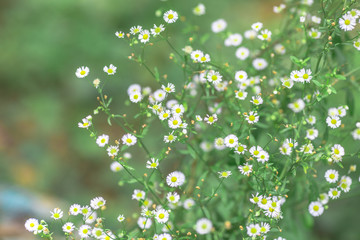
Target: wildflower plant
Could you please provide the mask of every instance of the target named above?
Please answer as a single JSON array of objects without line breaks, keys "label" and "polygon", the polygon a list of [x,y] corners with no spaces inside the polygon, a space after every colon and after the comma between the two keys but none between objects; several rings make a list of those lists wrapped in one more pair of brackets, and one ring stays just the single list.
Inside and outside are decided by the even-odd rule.
[{"label": "wildflower plant", "polygon": [[[351,190],[357,165],[351,165],[359,156],[360,151],[345,144],[360,140],[360,123],[354,117],[355,104],[354,93],[360,91],[360,86],[355,77],[359,69],[350,59],[359,52],[360,32],[355,30],[359,26],[360,6],[356,1],[339,1],[323,0],[315,3],[311,0],[289,0],[273,8],[274,14],[280,14],[284,23],[276,30],[262,22],[248,23],[248,28],[233,33],[230,29],[238,29],[225,21],[226,16],[206,17],[206,5],[199,3],[188,10],[189,14],[208,18],[213,22],[206,28],[212,31],[204,37],[199,36],[184,14],[172,9],[165,10],[158,21],[115,32],[120,41],[127,41],[132,52],[128,59],[138,64],[148,72],[158,89],[154,89],[134,83],[121,93],[127,94],[132,107],[139,112],[133,116],[118,112],[111,108],[112,98],[107,95],[105,85],[111,85],[111,81],[104,81],[99,79],[110,79],[123,69],[119,66],[99,66],[98,73],[103,69],[104,73],[94,76],[88,67],[82,66],[75,71],[76,77],[87,80],[98,92],[98,105],[93,112],[78,123],[79,128],[88,132],[98,146],[104,149],[104,158],[108,158],[113,172],[122,171],[122,178],[134,190],[128,201],[138,201],[140,206],[136,218],[119,213],[118,219],[103,219],[101,212],[106,209],[106,200],[101,197],[94,198],[86,205],[74,204],[66,211],[55,208],[49,217],[60,224],[67,239],[136,239],[278,239],[294,236],[291,229],[283,228],[284,222],[291,221],[291,212],[296,208],[305,216],[320,217],[328,208],[328,202],[340,198]],[[169,61],[181,70],[182,76],[160,75],[165,69],[150,66],[151,56],[146,56],[144,49],[163,44],[170,46]],[[25,222],[26,229],[41,237],[51,239],[53,229],[49,228],[46,221],[32,218]],[[125,134],[113,138],[103,133],[92,120],[104,113],[110,126],[119,125]],[[187,45],[179,49],[174,46],[166,31],[175,24],[182,24]],[[220,60],[216,54],[207,47],[207,39],[211,34],[226,48],[231,48],[233,56]],[[129,147],[145,153],[146,159],[142,160],[145,171],[134,169],[126,154]],[[151,150],[146,144],[151,126],[160,123],[162,127],[157,133],[163,141]],[[106,227],[106,221],[125,222],[129,223],[111,230]],[[170,157],[173,161],[171,169],[162,166]],[[82,220],[80,224],[76,218],[78,214]]]}]

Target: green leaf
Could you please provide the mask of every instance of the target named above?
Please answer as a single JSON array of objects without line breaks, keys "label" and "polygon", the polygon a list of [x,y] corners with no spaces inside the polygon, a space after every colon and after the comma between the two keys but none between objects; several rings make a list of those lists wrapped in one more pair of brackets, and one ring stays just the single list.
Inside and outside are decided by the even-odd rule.
[{"label": "green leaf", "polygon": [[346,91],[346,103],[349,108],[350,116],[353,116],[354,114],[355,102],[353,94],[351,90],[347,88]]},{"label": "green leaf", "polygon": [[111,126],[112,126],[111,120],[112,116],[110,114],[107,119],[108,124]]},{"label": "green leaf", "polygon": [[346,77],[342,75],[335,75],[335,79],[336,78],[340,80],[346,80]]},{"label": "green leaf", "polygon": [[315,85],[319,87],[323,87],[323,84],[322,84],[316,80],[312,80],[312,81]]}]

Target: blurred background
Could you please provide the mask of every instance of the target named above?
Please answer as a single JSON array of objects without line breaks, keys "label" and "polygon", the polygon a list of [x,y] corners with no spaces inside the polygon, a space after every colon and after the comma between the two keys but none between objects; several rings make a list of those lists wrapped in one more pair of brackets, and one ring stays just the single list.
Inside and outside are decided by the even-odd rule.
[{"label": "blurred background", "polygon": [[[195,17],[190,13],[199,1],[186,1],[130,0],[0,0],[0,160],[0,239],[35,239],[24,227],[24,221],[30,217],[50,219],[49,211],[58,206],[66,212],[71,203],[88,204],[90,199],[100,195],[108,200],[108,204],[112,211],[108,211],[108,219],[115,219],[119,213],[130,214],[137,204],[131,200],[132,189],[118,185],[122,172],[114,173],[110,171],[110,162],[105,152],[96,145],[86,131],[78,128],[77,123],[97,106],[95,89],[83,79],[77,79],[74,73],[79,66],[87,66],[91,69],[88,79],[107,79],[101,68],[106,65],[113,64],[118,67],[116,75],[111,77],[105,92],[114,98],[112,108],[119,113],[127,113],[133,110],[122,103],[127,99],[126,90],[131,83],[139,83],[155,89],[159,87],[145,70],[126,58],[131,52],[127,42],[119,39],[113,34],[119,30],[127,32],[131,26],[142,25],[148,28],[163,21],[155,16],[156,10],[174,9],[200,26],[204,32],[209,32],[211,22],[219,18],[225,18],[233,32],[242,32],[247,29],[251,23],[258,21],[265,22],[268,28],[276,27],[280,24],[279,17],[273,13],[272,7],[282,2],[278,1],[256,0],[251,1],[239,0],[216,1],[212,0],[203,1],[207,8],[205,17]],[[359,198],[350,198],[334,202],[329,210],[315,224],[314,232],[304,228],[306,239],[359,239],[348,236],[359,236],[359,230],[353,229],[360,219],[358,202]],[[148,52],[151,59],[150,66],[161,66],[161,74],[167,74],[171,77],[175,77],[178,70],[167,60],[171,49],[155,47]],[[120,129],[108,127],[105,120],[95,120],[99,129],[113,137],[120,137],[123,133]],[[170,39],[179,50],[186,44],[186,37]],[[144,156],[129,149],[135,164],[144,162]],[[170,34],[181,30],[183,26],[179,23],[171,26]],[[150,150],[157,145],[151,139],[148,143]],[[109,227],[117,227],[117,222],[108,220]]]}]

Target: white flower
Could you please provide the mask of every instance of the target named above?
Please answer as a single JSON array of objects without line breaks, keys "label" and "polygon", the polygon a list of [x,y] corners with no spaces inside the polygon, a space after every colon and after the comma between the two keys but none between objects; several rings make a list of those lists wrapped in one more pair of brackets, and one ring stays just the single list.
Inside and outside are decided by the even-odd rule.
[{"label": "white flower", "polygon": [[232,148],[238,145],[238,138],[233,134],[228,135],[226,138],[225,136],[224,142],[225,146],[231,148]]},{"label": "white flower", "polygon": [[87,117],[82,119],[82,122],[79,122],[78,125],[79,128],[84,128],[88,129],[92,124],[91,119],[92,121],[92,117],[90,115],[88,116]]},{"label": "white flower", "polygon": [[311,129],[307,129],[306,134],[306,138],[309,138],[307,139],[313,140],[317,138],[318,136],[318,130],[314,128],[309,128]]},{"label": "white flower", "polygon": [[144,217],[139,217],[138,221],[137,222],[138,226],[142,229],[149,229],[151,227],[152,223],[151,219]]},{"label": "white flower", "polygon": [[108,155],[111,157],[115,157],[117,154],[119,150],[119,147],[117,146],[109,146],[107,149]]},{"label": "white flower", "polygon": [[259,117],[257,113],[257,112],[252,111],[248,113],[246,117],[246,121],[247,120],[249,124],[253,124],[259,121]]},{"label": "white flower", "polygon": [[109,67],[105,66],[104,65],[103,71],[109,75],[114,75],[116,72],[117,67],[116,67],[112,64],[111,63]]},{"label": "white flower", "polygon": [[331,149],[333,155],[335,155],[341,157],[345,155],[345,152],[343,147],[339,144],[335,144]]},{"label": "white flower", "polygon": [[176,192],[169,192],[166,197],[169,202],[172,203],[177,203],[180,199],[180,197],[178,193]]},{"label": "white flower", "polygon": [[339,117],[337,116],[329,116],[326,118],[326,122],[329,127],[333,128],[337,128],[341,125],[341,121]]},{"label": "white flower", "polygon": [[102,197],[95,197],[95,198],[91,200],[90,205],[94,210],[98,209],[104,206],[105,206],[106,202],[106,200]]},{"label": "white flower", "polygon": [[204,121],[211,125],[217,121],[218,120],[217,115],[217,114],[208,115],[208,113],[204,119]]},{"label": "white flower", "polygon": [[177,116],[178,117],[182,116],[185,110],[184,106],[181,104],[175,104],[171,109],[171,111],[173,115],[173,116]]},{"label": "white flower", "polygon": [[132,195],[132,199],[134,199],[138,201],[146,199],[145,198],[145,192],[141,190],[137,189],[134,189],[134,191]]},{"label": "white flower", "polygon": [[237,144],[239,145],[235,147],[235,153],[240,154],[244,154],[247,150],[247,146],[240,143]]},{"label": "white flower", "polygon": [[282,55],[286,53],[286,49],[285,48],[282,44],[279,43],[274,46],[274,50],[276,54]]},{"label": "white flower", "polygon": [[278,6],[274,6],[273,9],[274,13],[280,13],[284,8],[285,10],[286,6],[285,4],[281,4]]},{"label": "white flower", "polygon": [[340,191],[336,188],[330,188],[328,194],[328,196],[332,199],[336,199],[340,197],[341,191]]},{"label": "white flower", "polygon": [[350,31],[354,29],[356,24],[356,18],[355,18],[350,14],[346,14],[342,16],[343,17],[339,19],[339,24],[341,29],[345,31]]},{"label": "white flower", "polygon": [[194,50],[196,51],[192,51],[190,57],[191,55],[191,59],[195,62],[200,62],[201,58],[205,55],[204,54],[201,50]]},{"label": "white flower", "polygon": [[96,143],[97,143],[99,147],[104,147],[107,143],[108,145],[109,140],[109,136],[104,134],[99,136],[98,137],[96,141]]},{"label": "white flower", "polygon": [[257,70],[261,70],[265,69],[268,65],[267,61],[265,59],[261,58],[257,58],[255,59],[254,59],[252,63],[253,67]]},{"label": "white flower", "polygon": [[156,101],[160,102],[164,100],[166,96],[166,92],[164,90],[160,89],[156,90],[153,94],[153,95]]},{"label": "white flower", "polygon": [[187,45],[183,48],[182,47],[182,51],[183,51],[187,54],[192,54],[190,53],[194,50],[193,49],[191,46]]},{"label": "white flower", "polygon": [[103,230],[100,228],[96,227],[92,229],[92,236],[96,238],[97,239],[101,239],[101,238],[104,234]]},{"label": "white flower", "polygon": [[62,226],[62,230],[67,233],[69,233],[73,232],[73,231],[75,228],[74,224],[72,222],[68,222],[66,223]]},{"label": "white flower", "polygon": [[158,223],[166,223],[169,219],[169,212],[167,210],[160,208],[155,211],[155,219],[156,219]]},{"label": "white flower", "polygon": [[235,80],[239,82],[243,82],[243,81],[247,80],[248,76],[248,75],[245,71],[241,70],[239,72],[238,70],[235,74]]},{"label": "white flower", "polygon": [[214,33],[218,33],[225,30],[227,26],[227,22],[223,19],[219,19],[215,21],[214,21],[211,26],[211,28]]},{"label": "white flower", "polygon": [[74,215],[75,216],[79,214],[81,210],[81,206],[78,204],[74,204],[70,206],[69,211],[70,215]]},{"label": "white flower", "polygon": [[141,86],[138,84],[132,84],[128,87],[127,92],[127,94],[130,95],[135,92],[141,92]]},{"label": "white flower", "polygon": [[207,76],[207,80],[212,83],[215,84],[217,84],[221,82],[222,81],[222,77],[219,72],[211,70],[210,70]]},{"label": "white flower", "polygon": [[140,41],[140,42],[145,43],[149,42],[150,38],[150,31],[148,30],[142,30],[139,35],[138,38]]},{"label": "white flower", "polygon": [[359,18],[360,14],[360,10],[356,9],[353,9],[347,12],[347,14],[348,14],[355,18],[355,19]]},{"label": "white flower", "polygon": [[252,204],[257,204],[262,200],[263,196],[261,194],[259,197],[259,193],[254,194],[256,195],[252,194],[252,197],[250,198],[250,202],[254,203]]},{"label": "white flower", "polygon": [[322,202],[320,203],[324,205],[328,203],[329,199],[328,195],[326,194],[328,193],[321,193],[319,196],[318,201]]},{"label": "white flower", "polygon": [[241,174],[245,175],[249,175],[252,171],[252,165],[251,165],[247,163],[246,164],[238,166],[238,168],[241,173]]},{"label": "white flower", "polygon": [[97,215],[97,214],[94,210],[93,212],[89,212],[88,214],[83,217],[83,221],[84,220],[86,224],[91,224],[96,221]]},{"label": "white flower", "polygon": [[315,201],[317,202],[312,202],[310,203],[308,208],[309,212],[312,216],[317,217],[323,214],[324,208],[322,204],[320,203],[322,202]]},{"label": "white flower", "polygon": [[134,92],[130,94],[129,97],[130,101],[134,103],[137,103],[141,101],[142,100],[142,96],[141,92]]},{"label": "white flower", "polygon": [[81,213],[84,217],[85,216],[89,214],[91,210],[90,206],[86,206],[88,205],[81,207],[80,211],[81,209]]},{"label": "white flower", "polygon": [[157,168],[159,164],[159,160],[154,158],[151,158],[151,160],[148,160],[146,166],[146,168],[152,168],[156,169]]},{"label": "white flower", "polygon": [[164,142],[169,143],[170,141],[170,143],[175,141],[177,137],[177,136],[174,135],[172,131],[169,135],[165,136],[164,137]]},{"label": "white flower", "polygon": [[250,30],[245,31],[244,35],[246,39],[253,40],[255,39],[257,35],[257,31],[256,31],[252,29]]},{"label": "white flower", "polygon": [[257,161],[263,163],[267,162],[269,159],[269,155],[266,151],[262,150],[262,152],[261,150],[257,156]]},{"label": "white flower", "polygon": [[124,215],[122,214],[120,214],[117,218],[117,219],[119,222],[123,222],[125,219]]},{"label": "white flower", "polygon": [[163,18],[165,21],[165,22],[169,23],[173,23],[177,21],[178,17],[178,13],[172,10],[168,10],[170,11],[165,12],[163,16]]},{"label": "white flower", "polygon": [[347,192],[350,190],[350,187],[352,183],[352,179],[350,177],[346,176],[342,176],[341,178],[339,187],[340,187],[342,191]]},{"label": "white flower", "polygon": [[257,22],[253,24],[252,24],[251,28],[255,31],[258,32],[260,29],[261,31],[261,29],[263,25],[261,22]]},{"label": "white flower", "polygon": [[241,35],[241,34],[236,33],[234,34],[229,35],[227,39],[225,39],[224,45],[229,47],[230,46],[238,46],[242,43],[243,39]]},{"label": "white flower", "polygon": [[50,212],[51,214],[51,218],[53,218],[55,220],[61,219],[63,216],[63,211],[61,209],[57,208],[54,209],[54,210]]},{"label": "white flower", "polygon": [[179,128],[181,126],[182,122],[181,118],[177,116],[175,116],[171,117],[168,121],[168,124],[170,128],[175,129]]},{"label": "white flower", "polygon": [[172,238],[170,234],[166,233],[163,233],[157,236],[159,237],[156,239],[161,240],[172,240]]},{"label": "white flower", "polygon": [[152,35],[154,36],[161,35],[159,34],[165,30],[165,29],[163,24],[161,24],[158,26],[157,27],[154,23],[154,27],[150,29]]},{"label": "white flower", "polygon": [[91,227],[88,225],[83,225],[79,228],[78,232],[81,238],[88,238],[90,236],[91,232]]},{"label": "white flower", "polygon": [[247,231],[248,236],[253,237],[257,237],[255,236],[259,235],[260,231],[260,227],[259,224],[249,224],[251,225],[247,226],[246,225]]},{"label": "white flower", "polygon": [[219,178],[227,178],[232,174],[231,171],[220,171],[222,172],[218,172],[219,176]]},{"label": "white flower", "polygon": [[199,3],[193,10],[193,14],[199,16],[204,15],[205,13],[205,5],[201,3]]},{"label": "white flower", "polygon": [[130,28],[130,33],[133,35],[135,35],[141,32],[142,28],[142,26],[141,26],[137,25],[139,26],[134,26]]},{"label": "white flower", "polygon": [[306,122],[311,125],[314,125],[316,122],[316,117],[312,115],[310,115],[306,118]]},{"label": "white flower", "polygon": [[124,32],[120,31],[116,31],[115,34],[118,38],[124,38],[124,34],[125,36]]},{"label": "white flower", "polygon": [[356,140],[360,140],[360,128],[355,128],[357,129],[354,129],[351,133],[355,141]]},{"label": "white flower", "polygon": [[182,172],[176,171],[174,171],[167,176],[166,181],[168,185],[168,186],[172,187],[176,187],[181,186],[184,184],[185,180],[185,176]]},{"label": "white flower", "polygon": [[190,199],[186,199],[183,204],[183,207],[187,210],[191,209],[195,204],[195,201],[193,199],[189,198]]},{"label": "white flower", "polygon": [[254,96],[253,95],[252,100],[249,101],[255,105],[261,105],[263,102],[263,98],[262,100],[261,96],[257,95],[258,96]]},{"label": "white flower", "polygon": [[75,73],[76,77],[78,78],[82,78],[86,77],[89,73],[89,68],[84,66],[77,68],[77,69]]},{"label": "white flower", "polygon": [[250,53],[249,49],[245,47],[241,47],[237,49],[235,53],[236,57],[241,60],[245,60],[246,59],[249,57]]},{"label": "white flower", "polygon": [[202,219],[197,220],[196,224],[195,229],[198,234],[202,235],[210,233],[210,232],[212,228],[212,223],[209,219],[205,218],[200,218]]},{"label": "white flower", "polygon": [[320,24],[321,22],[321,18],[316,16],[312,16],[311,18],[312,22],[317,23],[315,24]]},{"label": "white flower", "polygon": [[118,172],[122,170],[123,168],[123,167],[119,162],[115,161],[111,163],[110,168],[112,172]]},{"label": "white flower", "polygon": [[300,149],[301,152],[304,152],[304,154],[312,154],[314,149],[314,146],[310,143],[308,144],[303,145]]},{"label": "white flower", "polygon": [[258,36],[259,39],[264,41],[267,40],[265,41],[270,41],[271,39],[271,35],[272,35],[271,31],[267,30],[269,29],[263,29],[265,30],[261,30],[260,34]]},{"label": "white flower", "polygon": [[305,107],[305,102],[301,99],[297,99],[295,102],[288,104],[288,107],[293,111],[296,113],[301,112]]},{"label": "white flower", "polygon": [[32,218],[28,219],[25,223],[25,227],[29,232],[33,232],[37,230],[39,225],[39,224],[38,220],[34,218]]},{"label": "white flower", "polygon": [[134,135],[130,134],[125,134],[122,138],[122,143],[128,146],[131,146],[136,144],[137,140],[137,139]]},{"label": "white flower", "polygon": [[306,19],[306,17],[305,16],[301,16],[299,20],[301,22],[299,23],[304,23]]},{"label": "white flower", "polygon": [[321,36],[321,32],[316,29],[312,28],[311,29],[308,34],[309,34],[309,36],[315,39],[319,39]]},{"label": "white flower", "polygon": [[242,90],[238,90],[237,92],[236,90],[236,93],[235,97],[238,99],[243,100],[247,97],[248,93]]},{"label": "white flower", "polygon": [[167,86],[162,85],[162,88],[165,92],[170,93],[175,92],[175,85],[171,83],[168,83]]},{"label": "white flower", "polygon": [[226,148],[225,143],[223,138],[219,137],[220,138],[215,138],[214,143],[214,147],[218,150],[222,150]]},{"label": "white flower", "polygon": [[326,181],[330,183],[334,183],[337,182],[339,175],[337,171],[332,169],[330,169],[325,172],[325,177]]}]

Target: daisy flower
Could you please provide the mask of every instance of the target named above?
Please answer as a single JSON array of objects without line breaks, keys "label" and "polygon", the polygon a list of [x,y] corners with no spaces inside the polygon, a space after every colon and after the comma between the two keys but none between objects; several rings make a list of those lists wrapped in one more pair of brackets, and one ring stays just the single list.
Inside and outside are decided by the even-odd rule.
[{"label": "daisy flower", "polygon": [[84,128],[88,129],[92,124],[91,119],[92,121],[92,117],[90,115],[88,116],[87,117],[82,119],[82,122],[79,122],[78,125],[79,128]]},{"label": "daisy flower", "polygon": [[135,92],[141,92],[141,86],[138,84],[132,84],[128,87],[127,91],[128,95],[130,95]]},{"label": "daisy flower", "polygon": [[77,69],[75,73],[76,77],[78,78],[82,78],[86,77],[89,73],[89,68],[84,66],[77,68]]},{"label": "daisy flower", "polygon": [[239,72],[238,70],[235,74],[235,80],[239,82],[243,82],[243,81],[247,80],[248,76],[248,75],[245,71],[241,70]]},{"label": "daisy flower", "polygon": [[137,103],[141,101],[142,100],[142,96],[141,92],[134,92],[130,94],[129,97],[130,101],[134,103]]},{"label": "daisy flower", "polygon": [[165,91],[161,89],[156,90],[153,94],[153,95],[156,101],[160,102],[164,100],[166,96],[167,95]]},{"label": "daisy flower", "polygon": [[218,150],[222,150],[226,148],[225,143],[223,138],[219,137],[220,138],[215,138],[214,143],[214,147]]},{"label": "daisy flower", "polygon": [[146,199],[145,198],[145,192],[141,190],[137,189],[135,189],[132,195],[132,199],[134,199],[138,201]]},{"label": "daisy flower", "polygon": [[180,199],[180,197],[178,193],[176,192],[169,192],[166,196],[167,200],[171,203],[177,203]]},{"label": "daisy flower", "polygon": [[229,37],[225,40],[224,45],[227,46],[239,46],[242,42],[243,38],[242,38],[241,34],[236,33],[234,34],[229,35]]},{"label": "daisy flower", "polygon": [[211,125],[217,121],[218,120],[217,115],[217,114],[208,115],[208,113],[204,119],[204,121]]},{"label": "daisy flower", "polygon": [[120,31],[116,31],[118,32],[115,32],[115,35],[119,38],[124,38],[125,35],[124,32]]},{"label": "daisy flower", "polygon": [[338,128],[341,124],[341,121],[339,117],[337,116],[329,116],[326,118],[326,122],[328,126],[334,129],[334,128]]},{"label": "daisy flower", "polygon": [[154,23],[154,27],[150,29],[152,35],[155,36],[159,35],[159,34],[165,30],[164,26],[165,25],[161,24],[158,26],[157,27]]},{"label": "daisy flower", "polygon": [[261,234],[265,234],[269,232],[270,230],[270,225],[268,223],[262,222],[260,224],[260,232]]},{"label": "daisy flower", "polygon": [[195,204],[195,201],[193,199],[189,198],[190,199],[186,199],[183,204],[183,207],[187,210],[191,209]]},{"label": "daisy flower", "polygon": [[318,136],[318,130],[314,128],[310,128],[312,129],[307,129],[306,134],[306,138],[311,139],[309,140],[313,140],[317,138]]},{"label": "daisy flower", "polygon": [[346,13],[352,16],[352,17],[356,19],[359,18],[360,14],[360,10],[356,9],[353,9],[349,11]]},{"label": "daisy flower", "polygon": [[25,223],[25,227],[29,232],[33,232],[36,231],[39,225],[39,224],[38,220],[34,218],[32,218],[28,219]]},{"label": "daisy flower", "polygon": [[231,171],[220,171],[222,172],[218,172],[219,176],[219,178],[227,178],[232,174]]},{"label": "daisy flower", "polygon": [[105,66],[104,65],[103,71],[109,75],[114,75],[116,72],[117,67],[116,67],[112,64],[111,63],[109,67]]},{"label": "daisy flower", "polygon": [[111,157],[115,157],[117,154],[119,150],[119,147],[117,146],[109,146],[107,149],[108,155]]},{"label": "daisy flower", "polygon": [[111,163],[110,168],[112,172],[118,172],[122,170],[123,168],[123,167],[119,162],[115,161]]},{"label": "daisy flower", "polygon": [[168,121],[168,124],[170,128],[175,129],[179,128],[182,123],[182,122],[181,118],[177,116],[175,116],[171,117]]},{"label": "daisy flower", "polygon": [[163,18],[165,21],[165,22],[169,23],[173,23],[177,21],[178,17],[178,13],[172,10],[168,10],[168,11],[164,13]]},{"label": "daisy flower", "polygon": [[171,143],[175,141],[177,137],[177,136],[174,135],[172,131],[169,135],[165,136],[164,137],[164,142],[169,143],[170,142]]},{"label": "daisy flower", "polygon": [[272,35],[271,31],[267,30],[269,29],[263,29],[265,30],[261,30],[260,34],[258,36],[259,39],[264,41],[267,40],[265,41],[270,41],[271,39],[271,33]]},{"label": "daisy flower", "polygon": [[138,25],[139,26],[134,26],[130,28],[130,34],[135,35],[141,32],[142,30],[142,26]]},{"label": "daisy flower", "polygon": [[309,83],[312,78],[311,74],[312,74],[311,70],[309,69],[301,69],[300,72],[301,77],[302,81],[300,82],[304,82],[304,81],[308,83]]},{"label": "daisy flower", "polygon": [[263,163],[267,162],[269,159],[269,155],[266,151],[262,150],[262,152],[261,150],[257,157],[257,161]]},{"label": "daisy flower", "polygon": [[151,219],[144,217],[139,217],[138,221],[137,222],[138,226],[142,229],[149,229],[151,227],[152,223]]},{"label": "daisy flower", "polygon": [[286,6],[285,4],[281,4],[278,6],[274,6],[273,9],[274,13],[280,13],[284,8],[285,10]]},{"label": "daisy flower", "polygon": [[332,199],[336,199],[340,197],[341,191],[340,191],[336,188],[330,188],[328,194],[328,196]]},{"label": "daisy flower", "polygon": [[290,89],[291,88],[293,87],[294,83],[292,79],[290,78],[285,77],[287,78],[282,78],[280,79],[282,83],[282,87],[283,86]]},{"label": "daisy flower", "polygon": [[155,214],[155,219],[156,219],[158,223],[166,223],[169,219],[169,212],[166,210],[161,208],[156,210],[154,216]]},{"label": "daisy flower", "polygon": [[196,51],[192,51],[191,56],[190,54],[191,59],[195,62],[200,62],[201,58],[205,55],[204,54],[201,50],[194,50]]},{"label": "daisy flower", "polygon": [[207,76],[207,80],[212,83],[215,84],[217,84],[221,82],[222,81],[222,77],[219,72],[211,70],[210,70]]},{"label": "daisy flower", "polygon": [[240,154],[244,154],[247,150],[247,146],[240,143],[238,143],[238,144],[235,148],[235,153]]},{"label": "daisy flower", "polygon": [[253,124],[258,122],[259,121],[259,117],[257,113],[257,112],[252,111],[248,113],[246,117],[246,121],[247,120],[249,124]]},{"label": "daisy flower", "polygon": [[201,3],[199,3],[193,10],[193,14],[199,16],[201,16],[205,14],[205,5]]},{"label": "daisy flower", "polygon": [[326,194],[328,193],[321,193],[319,196],[318,201],[322,202],[320,203],[324,205],[328,203],[329,199],[328,195]]},{"label": "daisy flower", "polygon": [[75,228],[74,224],[72,222],[68,222],[66,223],[62,226],[62,230],[67,233],[69,233],[73,232],[73,231]]},{"label": "daisy flower", "polygon": [[61,219],[63,216],[63,211],[61,209],[57,208],[54,209],[54,210],[50,212],[51,214],[51,218],[53,218],[55,220]]},{"label": "daisy flower", "polygon": [[185,176],[182,172],[176,171],[174,171],[167,176],[166,181],[168,185],[168,186],[173,187],[178,187],[183,185],[185,181]]},{"label": "daisy flower", "polygon": [[79,214],[81,210],[81,206],[78,204],[74,204],[70,206],[69,211],[70,215],[74,215],[75,216]]},{"label": "daisy flower", "polygon": [[304,152],[304,154],[312,154],[314,149],[314,146],[310,143],[308,144],[303,145],[300,149],[301,152]]},{"label": "daisy flower", "polygon": [[316,123],[316,117],[312,115],[310,115],[305,119],[308,124],[313,125]]},{"label": "daisy flower", "polygon": [[255,59],[254,59],[252,63],[253,67],[257,70],[261,70],[265,69],[268,65],[267,61],[265,59],[261,58],[257,58]]},{"label": "daisy flower", "polygon": [[82,211],[80,213],[84,216],[88,215],[89,214],[91,210],[90,206],[86,206],[88,205],[81,207],[80,211]]},{"label": "daisy flower", "polygon": [[341,157],[345,155],[345,152],[343,147],[339,144],[335,144],[331,149],[333,155],[336,155]]},{"label": "daisy flower", "polygon": [[323,214],[324,210],[324,208],[322,204],[320,203],[322,202],[314,201],[316,202],[311,202],[309,205],[308,210],[311,215],[315,217],[317,217]]},{"label": "daisy flower", "polygon": [[123,222],[125,219],[124,215],[122,214],[120,214],[117,218],[117,219],[119,222]]},{"label": "daisy flower", "polygon": [[321,18],[316,16],[312,16],[311,19],[311,21],[317,24],[320,24],[321,22]]},{"label": "daisy flower", "polygon": [[334,183],[337,182],[339,175],[337,171],[332,169],[330,169],[325,172],[325,177],[326,181],[330,183]]},{"label": "daisy flower", "polygon": [[170,93],[175,92],[175,85],[171,83],[168,83],[167,86],[162,85],[162,88],[165,92]]},{"label": "daisy flower", "polygon": [[96,143],[97,143],[99,147],[104,147],[107,143],[108,145],[109,140],[109,136],[105,134],[103,134],[99,136],[98,137],[96,141]]},{"label": "daisy flower", "polygon": [[248,236],[253,237],[255,237],[260,234],[260,228],[259,224],[249,224],[251,225],[247,226],[246,225],[247,231]]},{"label": "daisy flower", "polygon": [[297,113],[302,111],[305,107],[305,102],[301,99],[297,99],[295,102],[288,104],[288,106],[293,112]]},{"label": "daisy flower", "polygon": [[131,146],[136,144],[137,140],[137,139],[134,135],[130,134],[125,134],[122,138],[122,143],[128,146]]},{"label": "daisy flower", "polygon": [[282,44],[279,43],[274,46],[274,50],[276,54],[282,55],[286,53],[286,49],[285,48]]},{"label": "daisy flower", "polygon": [[358,39],[353,42],[353,46],[358,50],[360,50],[360,38]]},{"label": "daisy flower", "polygon": [[83,225],[79,228],[78,232],[81,238],[88,238],[90,236],[91,232],[91,227],[88,225]]},{"label": "daisy flower", "polygon": [[152,168],[156,169],[157,168],[159,164],[159,160],[154,158],[151,158],[151,160],[148,160],[146,164],[146,168]]},{"label": "daisy flower", "polygon": [[245,38],[250,40],[254,40],[258,34],[256,33],[258,32],[252,29],[250,30],[248,30],[244,32],[244,34]]},{"label": "daisy flower", "polygon": [[262,200],[263,196],[260,195],[260,197],[258,192],[254,195],[253,193],[252,196],[250,199],[250,202],[254,203],[252,204],[257,204]]},{"label": "daisy flower", "polygon": [[249,57],[250,53],[249,49],[245,47],[241,47],[237,49],[235,53],[235,55],[238,59],[243,60],[247,59]]},{"label": "daisy flower", "polygon": [[237,90],[239,91],[236,91],[235,97],[238,99],[243,100],[247,97],[248,93],[242,90]]},{"label": "daisy flower", "polygon": [[277,219],[281,217],[281,212],[280,208],[275,208],[271,206],[268,206],[265,212],[265,216],[272,218],[276,218]]},{"label": "daisy flower", "polygon": [[311,28],[311,29],[308,33],[311,38],[315,39],[319,39],[321,36],[321,32],[314,28]]},{"label": "daisy flower", "polygon": [[94,212],[90,212],[86,215],[83,217],[83,221],[84,220],[86,224],[91,224],[95,222],[97,218],[97,214],[94,210]]},{"label": "daisy flower", "polygon": [[201,235],[207,234],[211,232],[212,227],[212,223],[209,219],[205,218],[200,218],[202,219],[197,220],[195,228],[196,232]]},{"label": "daisy flower", "polygon": [[225,30],[227,26],[227,22],[223,19],[219,19],[215,21],[211,24],[211,28],[214,33],[218,33],[223,31]]},{"label": "daisy flower", "polygon": [[354,140],[360,140],[360,123],[359,125],[356,129],[351,132],[352,135]]},{"label": "daisy flower", "polygon": [[281,154],[284,155],[291,155],[292,151],[292,149],[286,145],[283,144],[279,149]]},{"label": "daisy flower", "polygon": [[252,23],[251,27],[254,31],[258,32],[263,26],[264,25],[260,22],[257,22],[253,24]]},{"label": "daisy flower", "polygon": [[225,136],[224,142],[225,146],[231,148],[232,148],[238,145],[238,138],[233,134],[228,135],[226,138]]},{"label": "daisy flower", "polygon": [[355,18],[350,14],[346,14],[342,16],[343,17],[339,19],[339,24],[341,29],[345,31],[350,31],[354,29],[356,24],[356,18]]},{"label": "daisy flower", "polygon": [[96,197],[90,201],[90,206],[95,210],[100,208],[104,206],[105,206],[106,202],[106,200],[102,197]]},{"label": "daisy flower", "polygon": [[171,111],[173,115],[173,116],[177,116],[178,117],[182,116],[185,110],[184,106],[181,104],[175,104],[171,109]]},{"label": "daisy flower", "polygon": [[150,31],[148,30],[142,30],[139,35],[138,38],[140,41],[140,42],[145,43],[149,42],[150,38]]},{"label": "daisy flower", "polygon": [[102,237],[104,233],[102,229],[100,228],[95,227],[95,228],[92,229],[92,237],[93,235],[96,239],[100,239],[101,235]]},{"label": "daisy flower", "polygon": [[166,233],[161,233],[163,234],[158,235],[158,239],[161,240],[172,240],[172,238],[170,234]]},{"label": "daisy flower", "polygon": [[340,185],[339,186],[341,190],[345,192],[349,192],[351,184],[352,184],[352,181],[350,177],[344,176],[343,176],[340,181]]},{"label": "daisy flower", "polygon": [[257,95],[258,96],[253,96],[251,101],[249,101],[255,105],[261,105],[263,102],[263,98],[262,100],[261,96]]},{"label": "daisy flower", "polygon": [[238,168],[241,173],[241,174],[246,175],[250,174],[252,171],[252,165],[251,165],[247,163],[246,164],[239,166],[238,167]]},{"label": "daisy flower", "polygon": [[262,197],[262,199],[257,203],[259,207],[266,210],[267,209],[268,209],[271,203],[271,199],[268,197]]}]

